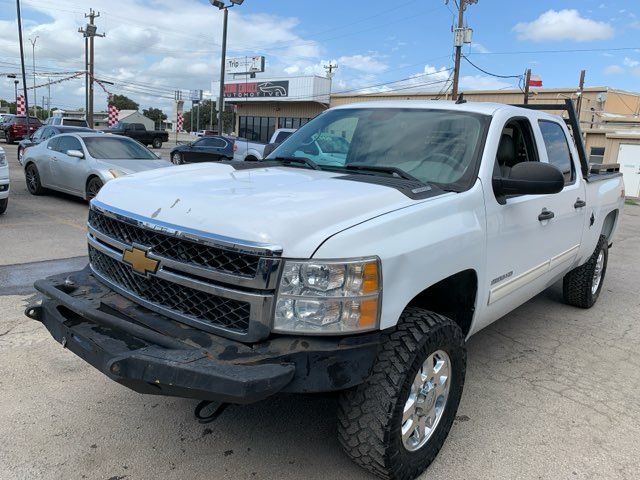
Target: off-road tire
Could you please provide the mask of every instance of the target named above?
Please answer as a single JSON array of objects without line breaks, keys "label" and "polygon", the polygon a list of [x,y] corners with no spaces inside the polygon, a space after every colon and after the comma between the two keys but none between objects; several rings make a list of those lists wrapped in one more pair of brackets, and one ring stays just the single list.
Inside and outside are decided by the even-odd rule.
[{"label": "off-road tire", "polygon": [[[566,303],[570,305],[586,309],[592,307],[597,300],[602,289],[606,272],[608,260],[608,239],[602,234],[593,253],[587,262],[566,274],[563,280],[563,296]],[[604,263],[599,284],[595,294],[592,290],[594,279],[594,274],[598,257],[602,250],[604,257]]]},{"label": "off-road tire", "polygon": [[8,203],[8,198],[4,198],[6,199],[0,199],[0,215],[3,214],[4,214],[7,209]]},{"label": "off-road tire", "polygon": [[160,149],[162,146],[162,140],[158,138],[152,140],[152,147],[156,149]]},{"label": "off-road tire", "polygon": [[[430,465],[443,445],[455,418],[463,389],[466,367],[466,353],[464,336],[458,325],[450,319],[426,310],[410,307],[405,310],[398,325],[393,329],[383,333],[380,348],[369,379],[363,384],[342,394],[339,402],[338,415],[338,436],[343,449],[351,459],[364,468],[384,479],[407,480],[416,478]],[[437,350],[443,350],[449,355],[452,370],[447,403],[435,431],[424,446],[413,452],[406,449],[403,443],[401,433],[402,414],[413,380],[426,358]]]},{"label": "off-road tire", "polygon": [[46,189],[42,187],[40,179],[39,172],[35,164],[31,163],[25,169],[25,179],[29,193],[33,195],[41,195],[46,193]]}]

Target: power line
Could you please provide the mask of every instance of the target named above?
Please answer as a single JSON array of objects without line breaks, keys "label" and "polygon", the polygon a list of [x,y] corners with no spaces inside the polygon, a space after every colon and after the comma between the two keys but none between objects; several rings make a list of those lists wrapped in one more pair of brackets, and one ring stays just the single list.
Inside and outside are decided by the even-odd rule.
[{"label": "power line", "polygon": [[462,59],[463,58],[471,65],[478,70],[485,74],[493,77],[507,79],[512,78],[516,78],[520,79],[523,75],[505,75],[495,74],[483,69],[472,62],[469,59],[466,55],[462,55]]}]

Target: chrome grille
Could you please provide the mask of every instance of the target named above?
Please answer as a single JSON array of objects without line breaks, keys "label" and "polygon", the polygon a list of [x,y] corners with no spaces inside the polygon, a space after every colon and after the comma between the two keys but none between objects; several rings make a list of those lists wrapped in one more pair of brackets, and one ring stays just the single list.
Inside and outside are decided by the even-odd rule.
[{"label": "chrome grille", "polygon": [[223,327],[241,333],[247,332],[250,320],[251,308],[250,303],[222,297],[207,292],[181,285],[153,276],[146,277],[133,273],[130,267],[89,246],[89,254],[91,265],[95,272],[122,289],[158,307],[165,308],[184,316],[191,318],[199,323],[204,322],[208,323],[212,326]]},{"label": "chrome grille", "polygon": [[260,260],[260,256],[245,253],[198,243],[187,239],[169,235],[148,229],[110,217],[96,210],[91,209],[89,213],[88,223],[90,227],[103,234],[122,243],[130,245],[135,243],[149,248],[155,254],[173,260],[230,274],[253,278],[257,273]]}]

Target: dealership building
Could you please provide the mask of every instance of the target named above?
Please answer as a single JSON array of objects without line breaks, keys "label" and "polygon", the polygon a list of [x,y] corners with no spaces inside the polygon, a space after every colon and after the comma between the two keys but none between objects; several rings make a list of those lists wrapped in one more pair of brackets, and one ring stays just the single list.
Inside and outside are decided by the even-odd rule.
[{"label": "dealership building", "polygon": [[[248,78],[240,80],[225,80],[225,102],[226,106],[232,105],[236,114],[236,122],[234,131],[241,137],[255,141],[268,142],[274,131],[279,128],[298,128],[329,107],[331,82],[328,78],[317,76],[302,76],[298,77],[274,78]],[[211,85],[213,91],[218,91],[219,83],[215,82]]]}]

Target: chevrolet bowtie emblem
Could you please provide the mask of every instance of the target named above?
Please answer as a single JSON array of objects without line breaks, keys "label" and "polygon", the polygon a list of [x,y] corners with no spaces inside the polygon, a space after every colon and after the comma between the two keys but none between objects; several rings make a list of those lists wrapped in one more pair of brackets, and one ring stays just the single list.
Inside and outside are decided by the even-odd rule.
[{"label": "chevrolet bowtie emblem", "polygon": [[125,250],[122,257],[123,261],[132,267],[134,271],[145,276],[148,273],[156,273],[159,263],[159,262],[153,259],[147,257],[146,251],[133,247],[129,250]]}]

